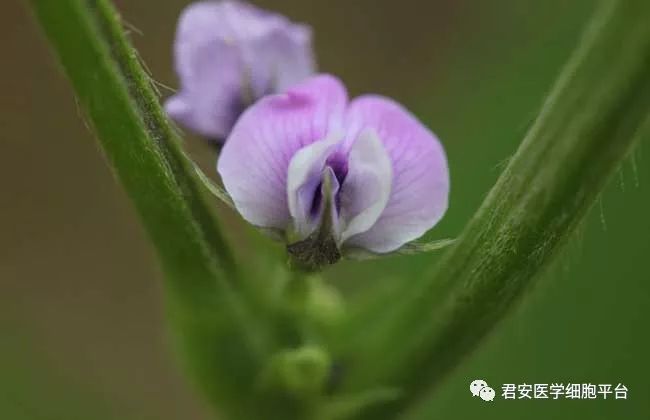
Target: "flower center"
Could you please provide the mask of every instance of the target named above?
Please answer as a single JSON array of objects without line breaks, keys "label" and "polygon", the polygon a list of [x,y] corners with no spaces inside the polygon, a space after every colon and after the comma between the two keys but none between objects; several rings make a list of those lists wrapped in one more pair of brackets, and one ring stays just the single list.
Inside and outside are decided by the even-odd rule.
[{"label": "flower center", "polygon": [[[326,161],[326,167],[330,167],[334,172],[339,188],[334,198],[334,202],[337,213],[340,211],[340,197],[338,193],[348,173],[348,167],[347,156],[342,153],[337,151],[332,154]],[[322,181],[316,185],[310,210],[310,217],[315,218],[319,217],[323,198],[322,195]]]}]

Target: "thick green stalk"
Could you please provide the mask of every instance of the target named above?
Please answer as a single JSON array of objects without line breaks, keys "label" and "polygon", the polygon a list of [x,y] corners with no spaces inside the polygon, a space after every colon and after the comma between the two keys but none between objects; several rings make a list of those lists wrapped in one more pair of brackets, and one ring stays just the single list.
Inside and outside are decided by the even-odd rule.
[{"label": "thick green stalk", "polygon": [[191,164],[184,156],[177,137],[161,109],[150,79],[138,61],[137,55],[124,36],[118,15],[107,0],[30,0],[37,18],[42,26],[94,127],[104,151],[140,215],[144,225],[155,245],[166,276],[170,313],[195,376],[210,398],[218,404],[221,410],[231,412],[236,419],[252,407],[246,403],[251,386],[275,346],[268,337],[267,326],[250,311],[231,254],[203,197]]},{"label": "thick green stalk", "polygon": [[454,244],[446,253],[433,273],[404,288],[401,296],[393,295],[394,309],[384,316],[378,314],[373,325],[350,339],[340,353],[347,358],[349,373],[343,388],[352,391],[377,386],[395,387],[401,390],[401,398],[390,404],[373,406],[361,417],[375,420],[390,418],[405,409],[406,405],[429,389],[468,354],[520,299],[563,247],[639,137],[650,133],[650,5],[647,0],[610,0],[604,2],[585,33],[578,48],[563,71],[534,124],[479,210]]}]

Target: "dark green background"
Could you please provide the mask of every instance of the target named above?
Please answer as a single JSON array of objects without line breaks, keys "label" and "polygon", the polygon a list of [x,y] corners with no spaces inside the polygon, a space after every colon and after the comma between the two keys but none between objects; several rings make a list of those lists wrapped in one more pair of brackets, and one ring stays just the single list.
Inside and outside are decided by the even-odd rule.
[{"label": "dark green background", "polygon": [[[0,7],[0,312],[0,419],[210,419],[209,413],[176,368],[165,331],[159,272],[151,249],[121,188],[117,185],[77,111],[74,99],[22,2],[10,0]],[[529,0],[343,1],[270,0],[257,2],[314,25],[321,70],[341,75],[354,95],[372,91],[396,97],[412,109],[440,136],[448,152],[452,178],[451,206],[445,220],[429,234],[431,238],[455,236],[480,203],[525,132],[595,5],[595,0]],[[628,161],[606,191],[567,250],[518,309],[483,344],[409,419],[577,419],[650,419],[650,345],[647,322],[650,311],[650,176],[642,144]],[[176,18],[184,0],[117,0],[122,15],[143,34],[133,33],[133,39],[156,79],[175,87],[170,52]],[[469,381],[480,377],[499,390],[502,383],[625,383],[629,389],[628,401],[503,401],[499,395],[491,405],[469,395]],[[352,295],[388,282],[407,282],[437,255],[344,264],[327,273]],[[194,139],[187,143],[197,160],[209,170],[215,162],[211,150]],[[222,212],[230,237],[236,240],[243,225],[235,214]]]}]

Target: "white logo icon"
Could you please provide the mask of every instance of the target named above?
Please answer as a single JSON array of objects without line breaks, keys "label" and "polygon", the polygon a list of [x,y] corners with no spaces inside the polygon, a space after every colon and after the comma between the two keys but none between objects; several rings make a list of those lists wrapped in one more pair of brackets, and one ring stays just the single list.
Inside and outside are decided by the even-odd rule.
[{"label": "white logo icon", "polygon": [[480,392],[481,389],[488,386],[486,382],[483,380],[478,380],[478,379],[471,382],[470,386],[470,390],[472,394],[472,396],[478,396]]},{"label": "white logo icon", "polygon": [[473,397],[478,396],[485,401],[493,401],[495,397],[495,390],[488,386],[488,384],[483,380],[478,380],[478,379],[471,382],[470,386],[470,390]]},{"label": "white logo icon", "polygon": [[486,401],[490,402],[494,400],[495,396],[495,391],[491,387],[487,386],[480,390],[479,396],[485,401]]}]

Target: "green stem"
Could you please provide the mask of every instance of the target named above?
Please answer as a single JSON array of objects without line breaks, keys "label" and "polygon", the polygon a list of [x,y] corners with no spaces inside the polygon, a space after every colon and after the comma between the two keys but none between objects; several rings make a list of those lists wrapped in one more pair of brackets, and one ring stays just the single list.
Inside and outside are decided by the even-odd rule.
[{"label": "green stem", "polygon": [[401,387],[404,397],[391,405],[381,405],[369,410],[361,417],[375,420],[390,418],[403,410],[408,403],[438,383],[515,305],[567,242],[612,175],[640,137],[650,133],[650,5],[647,0],[610,0],[604,2],[584,35],[580,45],[563,71],[536,121],[479,210],[433,272],[394,297],[394,308],[384,316],[377,314],[375,322],[344,344],[341,353],[347,355],[350,372],[343,388],[352,391],[377,386]]},{"label": "green stem", "polygon": [[143,69],[134,50],[125,38],[118,15],[107,0],[30,0],[36,15],[75,89],[78,99],[90,117],[101,144],[117,175],[133,202],[156,248],[165,273],[170,314],[195,377],[211,399],[224,411],[230,411],[234,417],[244,417],[242,413],[252,408],[247,404],[249,388],[277,345],[270,339],[266,322],[253,316],[231,254],[206,203],[192,166],[179,147],[180,142],[161,109],[150,78]]}]

